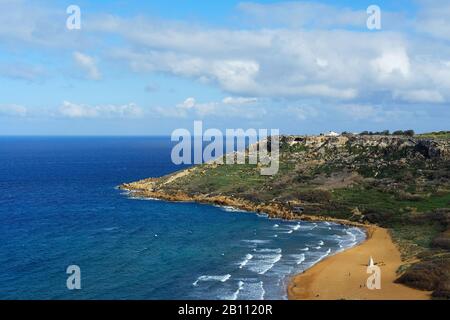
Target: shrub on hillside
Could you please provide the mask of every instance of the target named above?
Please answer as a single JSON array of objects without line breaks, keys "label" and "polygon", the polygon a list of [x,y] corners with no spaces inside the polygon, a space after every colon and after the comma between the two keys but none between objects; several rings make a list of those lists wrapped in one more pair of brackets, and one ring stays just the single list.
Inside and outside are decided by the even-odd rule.
[{"label": "shrub on hillside", "polygon": [[363,214],[366,220],[371,223],[375,223],[380,225],[383,226],[388,222],[394,217],[394,215],[391,211],[383,209],[377,208],[375,209],[369,208],[364,210],[363,209]]},{"label": "shrub on hillside", "polygon": [[302,201],[313,203],[326,203],[330,202],[332,198],[332,194],[329,191],[325,190],[315,189],[317,190],[313,190],[301,193],[298,198]]},{"label": "shrub on hillside", "polygon": [[433,297],[438,298],[444,298],[449,296],[450,276],[450,257],[439,257],[427,261],[423,261],[415,264],[408,269],[406,271],[396,282],[404,284],[408,286],[422,290],[433,291]]},{"label": "shrub on hillside", "polygon": [[446,250],[450,250],[450,229],[440,234],[433,240],[432,245],[435,247],[441,248]]}]

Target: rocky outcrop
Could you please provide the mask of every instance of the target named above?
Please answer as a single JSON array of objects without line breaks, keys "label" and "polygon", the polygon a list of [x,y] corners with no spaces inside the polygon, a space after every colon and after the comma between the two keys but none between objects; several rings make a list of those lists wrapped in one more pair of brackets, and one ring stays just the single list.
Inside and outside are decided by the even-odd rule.
[{"label": "rocky outcrop", "polygon": [[450,150],[449,143],[445,141],[436,141],[427,139],[429,140],[421,140],[417,141],[416,146],[416,150],[418,151],[427,158],[432,159],[437,159],[450,160]]}]

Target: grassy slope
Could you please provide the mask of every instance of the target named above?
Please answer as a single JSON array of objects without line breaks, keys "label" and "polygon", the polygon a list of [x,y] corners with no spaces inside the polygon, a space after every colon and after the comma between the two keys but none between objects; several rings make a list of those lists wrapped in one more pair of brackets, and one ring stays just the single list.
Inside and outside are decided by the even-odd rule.
[{"label": "grassy slope", "polygon": [[[441,211],[450,208],[450,166],[449,162],[438,163],[422,160],[412,160],[405,164],[399,161],[408,156],[408,149],[384,151],[374,147],[361,147],[349,144],[336,151],[332,146],[319,155],[314,155],[308,158],[312,151],[311,147],[301,144],[291,146],[286,144],[281,148],[280,169],[276,176],[261,176],[258,168],[252,165],[204,165],[195,167],[192,174],[185,176],[163,186],[165,192],[173,192],[182,191],[191,195],[205,194],[212,195],[225,195],[243,199],[256,203],[277,202],[289,207],[294,203],[305,208],[305,213],[377,224],[390,229],[394,239],[399,246],[406,262],[401,271],[407,270],[401,278],[402,282],[421,289],[434,290],[436,297],[449,298],[450,290],[449,274],[450,260],[448,246],[436,246],[433,241],[439,236],[444,237],[443,243],[448,245],[447,238],[443,233],[448,227],[447,215]],[[446,139],[448,133],[423,135],[432,138]],[[383,162],[373,163],[371,158],[382,158]],[[410,262],[418,259],[422,261],[411,266]],[[335,156],[346,152],[348,158]],[[320,157],[323,161],[314,161]]]}]

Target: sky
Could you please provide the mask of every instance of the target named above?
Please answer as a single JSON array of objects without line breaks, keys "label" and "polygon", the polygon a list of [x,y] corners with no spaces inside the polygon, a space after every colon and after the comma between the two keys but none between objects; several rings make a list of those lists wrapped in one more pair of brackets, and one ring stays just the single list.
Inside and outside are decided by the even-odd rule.
[{"label": "sky", "polygon": [[[202,120],[204,128],[233,129],[278,129],[285,134],[314,134],[330,131],[348,131],[413,129],[418,132],[450,130],[450,0],[383,1],[379,0],[309,1],[260,1],[256,2],[189,0],[144,1],[32,0],[0,0],[0,135],[167,135],[179,128],[193,129],[193,121]],[[381,11],[381,30],[370,30],[367,26],[369,5],[377,5]],[[70,15],[66,10],[71,4],[80,7],[80,29],[68,29],[66,23]]]}]

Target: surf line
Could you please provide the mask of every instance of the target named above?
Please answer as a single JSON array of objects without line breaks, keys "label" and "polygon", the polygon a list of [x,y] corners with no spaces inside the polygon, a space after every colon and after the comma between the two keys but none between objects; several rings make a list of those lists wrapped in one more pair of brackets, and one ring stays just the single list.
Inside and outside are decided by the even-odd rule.
[{"label": "surf line", "polygon": [[178,312],[179,315],[199,315],[204,316],[207,318],[209,318],[212,312],[213,307],[190,306],[186,303],[185,306],[180,306]]}]

